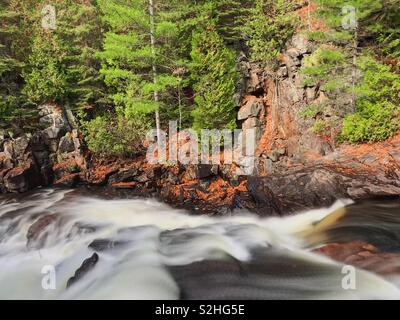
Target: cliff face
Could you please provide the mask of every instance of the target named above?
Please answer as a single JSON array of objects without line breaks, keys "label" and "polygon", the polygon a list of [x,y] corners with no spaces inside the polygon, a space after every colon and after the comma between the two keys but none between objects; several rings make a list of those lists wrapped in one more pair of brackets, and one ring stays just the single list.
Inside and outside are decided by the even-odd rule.
[{"label": "cliff face", "polygon": [[36,187],[50,185],[67,172],[60,173],[56,164],[61,162],[69,164],[65,171],[78,171],[86,168],[86,161],[83,155],[83,151],[82,144],[77,131],[69,119],[68,113],[64,111],[57,105],[49,104],[40,106],[38,123],[43,129],[37,131],[32,134],[22,134],[18,137],[14,137],[4,134],[0,137],[0,191],[5,192],[25,192]]},{"label": "cliff face", "polygon": [[[250,70],[247,80],[250,88],[241,109],[245,110],[252,101],[258,101],[264,111],[257,119],[260,136],[257,153],[258,170],[257,175],[248,178],[248,190],[259,202],[268,203],[270,198],[274,198],[274,202],[282,213],[286,213],[317,206],[329,205],[338,198],[363,199],[379,197],[398,197],[400,193],[400,135],[381,143],[352,145],[335,143],[340,127],[332,129],[329,135],[319,135],[312,132],[308,119],[300,116],[301,110],[308,105],[324,102],[330,98],[320,88],[313,86],[303,86],[303,76],[300,71],[306,57],[314,51],[313,45],[299,32],[291,39],[281,57],[281,64],[278,71],[271,74],[257,67]],[[323,115],[339,121],[343,106],[338,105],[337,109]]]},{"label": "cliff face", "polygon": [[[317,135],[310,130],[309,120],[300,116],[301,110],[308,105],[321,102],[328,99],[323,91],[314,86],[304,87],[303,82],[304,78],[300,72],[305,57],[309,56],[313,51],[313,47],[306,37],[297,33],[288,44],[287,49],[281,54],[281,62],[278,72],[271,73],[259,66],[245,62],[241,63],[242,74],[246,84],[246,92],[237,120],[242,121],[242,129],[256,127],[259,133],[259,143],[257,153],[259,163],[258,174],[262,175],[281,171],[291,162],[305,162],[311,157],[321,157],[332,153],[336,149],[335,140],[336,132],[332,132],[330,136]],[[251,113],[247,110],[256,110]]]}]

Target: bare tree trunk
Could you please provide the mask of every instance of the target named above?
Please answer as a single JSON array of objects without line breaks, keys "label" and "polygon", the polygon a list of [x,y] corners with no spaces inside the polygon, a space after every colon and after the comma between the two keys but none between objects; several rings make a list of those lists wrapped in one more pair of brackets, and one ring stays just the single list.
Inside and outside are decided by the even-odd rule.
[{"label": "bare tree trunk", "polygon": [[353,52],[352,71],[352,102],[351,100],[352,106],[352,111],[356,113],[356,95],[355,90],[357,78],[357,64],[358,44],[358,30],[356,26],[354,33],[353,48]]},{"label": "bare tree trunk", "polygon": [[181,90],[181,85],[179,82],[178,87],[178,98],[179,114],[179,130],[182,130],[182,107]]},{"label": "bare tree trunk", "polygon": [[[155,32],[154,9],[154,0],[149,0],[149,6],[150,26],[151,48],[152,49],[153,61],[152,67],[153,71],[153,80],[154,84],[157,84],[157,67],[155,62],[156,56],[156,52],[155,48],[156,44],[155,36]],[[155,112],[155,116],[157,133],[157,139],[159,145],[161,142],[161,135],[160,116],[158,108]],[[154,92],[154,100],[155,102],[159,102],[159,93],[156,89]],[[159,151],[160,149],[160,144],[159,146]]]}]

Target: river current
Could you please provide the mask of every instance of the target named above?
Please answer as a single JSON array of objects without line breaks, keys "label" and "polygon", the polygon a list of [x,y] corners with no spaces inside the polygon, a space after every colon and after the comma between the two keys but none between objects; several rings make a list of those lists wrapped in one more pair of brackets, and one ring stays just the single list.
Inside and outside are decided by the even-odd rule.
[{"label": "river current", "polygon": [[[372,243],[382,250],[400,252],[400,201],[352,203],[346,200],[338,201],[330,208],[312,210],[281,218],[261,218],[244,211],[238,211],[229,216],[219,217],[196,215],[172,208],[153,199],[108,199],[79,190],[63,190],[43,189],[26,195],[16,196],[4,196],[0,198],[0,299],[229,299],[400,299],[399,276],[383,277],[367,271],[355,269],[355,288],[348,288],[343,285],[347,272],[343,265],[323,256],[315,254],[312,250],[330,242],[360,240]],[[98,263],[77,281],[67,288],[67,283],[85,259],[91,257],[95,251],[98,255]],[[44,228],[36,238],[28,242],[27,235],[32,225],[47,214],[55,217],[53,222]]]}]

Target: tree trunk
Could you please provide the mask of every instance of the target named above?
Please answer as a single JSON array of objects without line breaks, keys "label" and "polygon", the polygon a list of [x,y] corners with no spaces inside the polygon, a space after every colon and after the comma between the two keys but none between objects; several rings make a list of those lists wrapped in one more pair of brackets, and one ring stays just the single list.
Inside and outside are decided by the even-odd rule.
[{"label": "tree trunk", "polygon": [[[151,47],[152,51],[153,61],[152,67],[153,71],[153,80],[154,84],[157,84],[157,67],[155,62],[156,56],[156,52],[155,48],[156,44],[155,36],[155,32],[154,9],[154,0],[149,0],[149,5],[150,27]],[[158,108],[155,112],[156,127],[157,133],[157,141],[159,145],[159,150],[161,150],[160,146],[161,140],[161,133],[160,116]],[[155,102],[159,102],[159,93],[156,89],[154,92],[154,100]]]},{"label": "tree trunk", "polygon": [[352,102],[351,100],[352,106],[352,111],[356,113],[356,95],[355,90],[357,78],[357,64],[358,44],[358,30],[356,26],[354,33],[353,48],[353,52],[352,71]]}]

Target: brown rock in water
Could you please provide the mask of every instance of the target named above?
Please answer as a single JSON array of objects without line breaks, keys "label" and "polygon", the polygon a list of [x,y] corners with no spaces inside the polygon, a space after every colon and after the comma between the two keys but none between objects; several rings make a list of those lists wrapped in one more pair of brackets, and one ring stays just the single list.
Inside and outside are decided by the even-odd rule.
[{"label": "brown rock in water", "polygon": [[93,269],[97,263],[99,259],[98,253],[94,253],[91,257],[83,261],[82,265],[77,269],[73,277],[70,278],[67,283],[66,287],[68,288],[84,277],[87,273]]},{"label": "brown rock in water", "polygon": [[377,273],[385,275],[390,274],[400,274],[400,254],[381,252],[373,245],[360,241],[353,241],[346,243],[332,243],[324,246],[313,251],[315,253],[321,254],[339,262]]},{"label": "brown rock in water", "polygon": [[58,216],[55,214],[50,214],[44,216],[40,218],[33,224],[31,226],[28,230],[27,235],[27,247],[29,248],[33,248],[35,247],[40,248],[43,244],[44,240],[43,237],[46,230],[49,226],[57,221]]},{"label": "brown rock in water", "polygon": [[95,251],[101,252],[106,251],[110,251],[116,248],[129,244],[130,241],[126,240],[126,241],[121,240],[105,239],[95,239],[89,244],[88,248],[89,248]]}]

